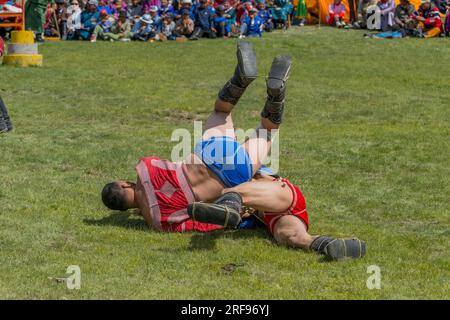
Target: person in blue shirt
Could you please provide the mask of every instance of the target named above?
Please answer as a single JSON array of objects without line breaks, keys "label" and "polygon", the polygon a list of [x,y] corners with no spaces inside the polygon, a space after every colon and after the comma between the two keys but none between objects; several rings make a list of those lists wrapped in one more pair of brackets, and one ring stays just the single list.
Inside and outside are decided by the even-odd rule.
[{"label": "person in blue shirt", "polygon": [[110,5],[109,7],[106,0],[98,0],[98,2],[97,11],[100,12],[100,11],[105,10],[109,16],[110,15],[112,14],[112,13]]},{"label": "person in blue shirt", "polygon": [[192,4],[192,0],[181,0],[181,5],[179,9],[175,11],[174,16],[175,14],[175,20],[176,20],[180,19],[184,10],[188,10],[190,19],[193,21],[195,20],[195,12],[196,6]]},{"label": "person in blue shirt", "polygon": [[102,40],[113,40],[114,37],[111,37],[113,24],[112,23],[109,19],[109,17],[106,11],[107,10],[101,10],[99,13],[99,20],[90,38],[91,43],[92,42],[96,42],[98,38]]},{"label": "person in blue shirt", "polygon": [[157,6],[151,6],[149,12],[152,21],[151,26],[152,30],[154,33],[158,33],[161,32],[162,26],[162,20],[160,16],[158,14],[158,10],[159,10]]},{"label": "person in blue shirt", "polygon": [[214,27],[214,16],[208,7],[209,7],[207,0],[199,0],[199,7],[197,7],[195,11],[194,18],[195,28],[193,34],[190,38],[192,40],[197,40],[202,37],[214,38],[218,37],[216,35],[217,30]]},{"label": "person in blue shirt", "polygon": [[95,28],[99,19],[99,11],[97,11],[97,4],[98,4],[97,0],[89,0],[87,4],[86,9],[81,13],[80,18],[81,26],[80,33],[80,37],[84,40],[89,40],[91,36],[91,35]]},{"label": "person in blue shirt", "polygon": [[264,31],[270,32],[273,30],[274,26],[272,20],[272,15],[270,10],[266,8],[265,0],[257,0],[257,2],[258,16],[262,19],[264,27]]},{"label": "person in blue shirt", "polygon": [[230,36],[231,30],[231,25],[225,15],[225,10],[224,6],[220,5],[216,8],[216,14],[214,18],[214,24],[215,28],[217,31],[217,36],[226,38]]},{"label": "person in blue shirt", "polygon": [[244,16],[242,19],[241,23],[240,34],[239,38],[250,37],[261,37],[262,35],[262,31],[264,27],[262,19],[257,15],[258,11],[257,9],[252,7],[249,11],[249,14]]},{"label": "person in blue shirt", "polygon": [[175,12],[175,11],[172,5],[173,4],[170,4],[168,0],[161,0],[161,5],[159,8],[159,12],[158,12],[161,17],[166,15],[170,15],[173,19]]},{"label": "person in blue shirt", "polygon": [[151,18],[149,14],[144,14],[140,19],[138,22],[136,22],[132,30],[133,36],[132,40],[142,41],[146,41],[155,36],[154,32],[152,30],[152,22]]}]

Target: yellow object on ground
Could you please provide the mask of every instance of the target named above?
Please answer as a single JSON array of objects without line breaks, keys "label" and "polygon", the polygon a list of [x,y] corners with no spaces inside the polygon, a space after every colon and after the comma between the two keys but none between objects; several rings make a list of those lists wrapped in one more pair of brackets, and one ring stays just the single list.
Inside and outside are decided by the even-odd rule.
[{"label": "yellow object on ground", "polygon": [[43,60],[42,55],[38,54],[38,47],[34,40],[34,35],[32,31],[12,31],[11,36],[11,41],[8,45],[8,54],[3,57],[2,63],[6,65],[12,65],[21,67],[34,66],[42,66]]}]

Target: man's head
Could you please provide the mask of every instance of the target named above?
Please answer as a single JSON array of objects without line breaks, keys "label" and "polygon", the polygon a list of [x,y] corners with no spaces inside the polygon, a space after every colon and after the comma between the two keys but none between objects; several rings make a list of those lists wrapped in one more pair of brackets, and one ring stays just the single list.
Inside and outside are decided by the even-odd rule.
[{"label": "man's head", "polygon": [[105,206],[112,210],[116,210],[125,211],[131,208],[135,208],[135,190],[136,184],[132,182],[122,181],[121,180],[106,184],[103,189],[101,194],[102,196],[102,200]]},{"label": "man's head", "polygon": [[250,18],[253,18],[257,15],[258,11],[256,8],[252,7],[249,11],[249,14]]},{"label": "man's head", "polygon": [[431,5],[431,0],[422,0],[421,3],[420,7],[422,10],[426,10],[430,9]]},{"label": "man's head", "polygon": [[157,15],[158,11],[158,7],[156,6],[151,6],[149,10],[149,14],[153,17],[155,17]]},{"label": "man's head", "polygon": [[188,9],[190,8],[192,4],[192,0],[182,0],[182,7],[184,8],[188,8]]},{"label": "man's head", "polygon": [[201,7],[203,8],[207,6],[207,0],[199,0],[200,6]]},{"label": "man's head", "polygon": [[123,22],[125,22],[127,19],[127,11],[125,10],[120,10],[118,16],[119,20]]},{"label": "man's head", "polygon": [[93,12],[95,12],[97,9],[98,1],[96,0],[89,0],[88,3],[87,7],[88,11]]}]

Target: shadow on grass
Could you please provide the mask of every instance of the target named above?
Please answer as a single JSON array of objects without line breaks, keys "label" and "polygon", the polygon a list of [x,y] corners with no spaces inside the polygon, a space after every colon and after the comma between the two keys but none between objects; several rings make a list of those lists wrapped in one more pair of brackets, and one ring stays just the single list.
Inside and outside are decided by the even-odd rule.
[{"label": "shadow on grass", "polygon": [[216,240],[221,238],[238,239],[243,239],[266,238],[270,241],[267,235],[267,232],[263,229],[241,229],[237,230],[219,230],[211,232],[205,233],[192,233],[189,249],[196,250],[215,250],[216,246]]},{"label": "shadow on grass", "polygon": [[84,219],[83,222],[89,225],[98,226],[117,226],[129,229],[148,232],[149,230],[146,223],[143,219],[135,218],[130,218],[130,216],[135,217],[135,215],[131,213],[119,212],[115,212],[108,216],[104,217],[100,219]]}]

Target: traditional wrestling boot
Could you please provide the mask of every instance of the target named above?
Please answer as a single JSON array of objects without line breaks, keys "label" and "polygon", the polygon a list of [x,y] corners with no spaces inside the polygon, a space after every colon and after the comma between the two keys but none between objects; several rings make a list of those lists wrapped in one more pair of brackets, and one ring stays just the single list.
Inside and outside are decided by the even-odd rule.
[{"label": "traditional wrestling boot", "polygon": [[286,83],[288,79],[291,67],[291,58],[288,56],[276,56],[273,61],[267,81],[267,97],[265,105],[260,115],[264,118],[268,118],[272,122],[276,124],[281,124],[284,108],[284,104],[286,87]]},{"label": "traditional wrestling boot", "polygon": [[7,132],[12,130],[13,128],[13,126],[9,116],[8,113],[6,106],[3,101],[1,97],[0,98],[0,132]]},{"label": "traditional wrestling boot", "polygon": [[312,242],[309,249],[325,255],[330,258],[334,260],[340,260],[348,258],[360,258],[364,256],[366,251],[366,247],[365,242],[356,238],[348,239],[343,239],[339,238],[337,239],[327,236],[320,236]]},{"label": "traditional wrestling boot", "polygon": [[240,212],[242,211],[242,198],[237,192],[228,192],[223,195],[213,203],[194,202],[194,203],[188,205],[188,215],[195,221],[219,225],[226,227],[236,228],[241,222]]},{"label": "traditional wrestling boot", "polygon": [[219,92],[218,97],[222,100],[231,103],[232,105],[236,105],[246,88],[257,76],[257,71],[256,56],[251,44],[247,42],[238,42],[237,49],[237,57],[238,63],[236,67],[234,75],[232,77]]}]

